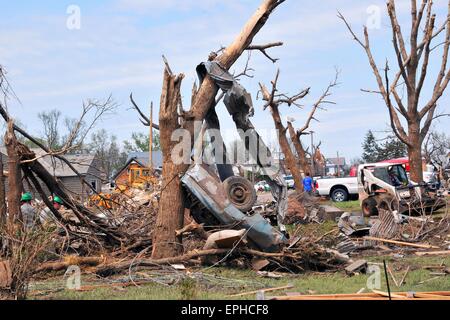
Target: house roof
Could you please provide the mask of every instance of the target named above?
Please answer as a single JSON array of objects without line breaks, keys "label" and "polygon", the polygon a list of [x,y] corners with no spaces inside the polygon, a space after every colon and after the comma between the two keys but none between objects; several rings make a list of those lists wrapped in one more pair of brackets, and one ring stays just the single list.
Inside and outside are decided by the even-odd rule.
[{"label": "house roof", "polygon": [[[48,172],[57,177],[73,177],[78,176],[67,164],[60,160],[50,156],[46,154],[46,152],[39,148],[35,148],[30,150],[36,154],[38,158],[38,162],[41,163]],[[87,174],[89,170],[92,166],[95,159],[95,155],[85,154],[76,154],[70,155],[64,155],[64,156],[80,174],[84,175]],[[7,156],[6,147],[0,147],[0,151],[3,155]]]},{"label": "house roof", "polygon": [[[149,167],[149,152],[133,152],[128,155],[127,161],[127,165],[129,164],[130,160],[134,160],[140,164],[145,167]],[[153,167],[156,169],[161,168],[162,168],[163,163],[163,159],[162,152],[160,151],[153,151],[152,156]]]},{"label": "house roof", "polygon": [[[38,157],[42,157],[37,160],[45,167],[45,169],[57,177],[73,177],[77,175],[67,164],[60,160],[45,154],[44,150],[38,149],[31,149],[36,155]],[[95,160],[95,156],[90,154],[76,154],[70,155],[64,155],[64,156],[80,174],[84,175],[88,173],[89,169],[93,166],[93,161]]]},{"label": "house roof", "polygon": [[[118,171],[117,172],[112,179],[115,180],[131,163],[135,162],[142,166],[143,167],[148,167],[150,159],[149,158],[149,152],[133,152],[129,154],[125,165]],[[153,151],[152,156],[153,168],[156,169],[161,169],[163,164],[163,159],[162,152],[160,151]]]}]

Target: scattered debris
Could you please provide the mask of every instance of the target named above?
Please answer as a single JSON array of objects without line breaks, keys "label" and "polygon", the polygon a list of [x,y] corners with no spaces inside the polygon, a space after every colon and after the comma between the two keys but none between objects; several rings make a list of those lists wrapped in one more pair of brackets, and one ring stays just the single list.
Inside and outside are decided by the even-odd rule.
[{"label": "scattered debris", "polygon": [[345,268],[346,273],[349,275],[353,275],[357,273],[366,273],[366,272],[368,265],[366,260],[359,260],[355,262],[354,262]]}]

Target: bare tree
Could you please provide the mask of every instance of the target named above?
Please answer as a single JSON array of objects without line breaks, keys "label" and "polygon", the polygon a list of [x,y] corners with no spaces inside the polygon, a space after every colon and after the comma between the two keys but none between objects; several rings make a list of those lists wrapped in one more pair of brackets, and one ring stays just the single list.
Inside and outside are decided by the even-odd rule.
[{"label": "bare tree", "polygon": [[324,104],[334,104],[334,102],[326,100],[330,96],[333,88],[338,85],[338,78],[340,72],[336,71],[336,76],[334,80],[330,83],[322,95],[313,106],[302,128],[295,130],[293,125],[293,121],[288,121],[288,128],[291,140],[293,144],[297,154],[299,161],[301,170],[305,173],[309,172],[313,174],[311,166],[307,159],[307,153],[305,149],[302,144],[301,137],[308,134],[307,131],[310,127],[312,120],[318,121],[315,117],[317,110],[322,109]]},{"label": "bare tree", "polygon": [[[389,111],[391,127],[399,139],[407,145],[411,168],[411,180],[418,182],[423,181],[422,160],[422,145],[434,120],[438,117],[443,116],[436,113],[438,102],[446,89],[450,80],[450,73],[447,63],[450,46],[450,0],[448,4],[447,20],[441,25],[436,26],[436,16],[433,12],[433,0],[422,0],[419,7],[416,0],[411,0],[411,24],[409,36],[405,37],[397,16],[395,1],[390,0],[386,3],[392,31],[392,41],[397,60],[398,70],[392,80],[389,74],[389,65],[387,61],[384,70],[384,74],[381,73],[374,58],[370,43],[368,29],[364,26],[364,40],[359,39],[341,13],[338,17],[343,20],[354,39],[365,51],[374,74],[378,85],[378,91],[369,91],[381,94]],[[422,94],[433,51],[443,45],[443,51],[440,63],[439,72],[434,83],[434,87],[430,98],[426,101]],[[445,38],[442,43],[432,45],[434,39],[445,31]],[[406,100],[399,91],[400,87],[406,87]],[[419,38],[419,32],[422,28],[423,36]],[[404,40],[409,38],[409,46]],[[403,127],[405,122],[408,128]]]},{"label": "bare tree", "polygon": [[56,109],[52,109],[54,110],[40,112],[37,117],[40,119],[43,126],[43,138],[46,144],[50,149],[55,150],[61,147],[60,142],[61,139],[60,134],[60,129],[61,111]]},{"label": "bare tree", "polygon": [[88,146],[89,152],[95,154],[99,160],[101,164],[102,171],[106,179],[110,179],[115,171],[119,170],[125,164],[126,160],[126,154],[121,153],[120,149],[117,143],[117,139],[115,135],[109,135],[105,129],[101,129],[91,135],[91,140]]},{"label": "bare tree", "polygon": [[[270,107],[275,126],[278,133],[278,137],[281,149],[285,157],[287,166],[294,178],[297,191],[303,192],[302,176],[301,172],[305,173],[309,172],[310,167],[306,158],[306,152],[301,143],[300,137],[306,133],[311,124],[312,120],[316,120],[315,115],[318,109],[321,109],[323,104],[334,104],[326,99],[331,95],[331,89],[337,85],[338,73],[337,71],[334,81],[330,83],[322,95],[313,106],[303,126],[296,133],[292,123],[294,121],[288,118],[287,127],[283,124],[279,110],[280,105],[285,104],[289,106],[293,105],[302,108],[298,101],[310,93],[310,87],[291,97],[278,93],[277,84],[279,76],[279,70],[275,79],[272,83],[272,89],[270,93],[264,85],[260,84],[261,91],[266,104],[264,108]],[[293,152],[290,144],[286,136],[287,130],[289,130],[291,141],[296,151],[297,157]]]},{"label": "bare tree", "polygon": [[[31,162],[37,159],[47,156],[57,157],[81,149],[84,142],[89,134],[103,118],[113,113],[118,105],[110,95],[106,100],[89,99],[83,102],[81,113],[77,119],[66,118],[65,123],[66,133],[61,139],[59,133],[61,129],[59,124],[60,120],[60,112],[56,110],[42,113],[39,116],[44,126],[45,141],[37,145],[47,152],[38,156],[39,158],[27,160]],[[36,142],[36,139],[32,139]]]},{"label": "bare tree", "polygon": [[426,140],[424,143],[424,148],[423,153],[426,161],[434,166],[439,169],[443,168],[447,163],[448,159],[448,155],[450,151],[450,137],[446,135],[446,133],[433,132],[428,135]]},{"label": "bare tree", "polygon": [[270,107],[276,130],[278,134],[278,138],[281,150],[284,154],[287,166],[293,176],[295,183],[295,187],[298,192],[303,192],[303,185],[302,181],[303,179],[299,168],[297,164],[297,160],[292,150],[286,135],[287,128],[283,124],[279,110],[279,106],[284,104],[300,106],[297,101],[305,97],[309,92],[309,88],[304,90],[297,94],[291,97],[289,97],[283,94],[277,94],[277,84],[279,76],[279,69],[273,82],[272,80],[272,88],[270,92],[263,84],[260,84],[263,100],[267,102],[263,109]]}]

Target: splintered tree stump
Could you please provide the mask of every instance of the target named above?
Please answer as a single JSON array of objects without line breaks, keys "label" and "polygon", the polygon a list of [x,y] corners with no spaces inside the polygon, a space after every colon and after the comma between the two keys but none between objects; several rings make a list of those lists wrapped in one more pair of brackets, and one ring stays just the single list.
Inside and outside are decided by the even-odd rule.
[{"label": "splintered tree stump", "polygon": [[4,141],[7,150],[8,158],[8,197],[7,195],[8,203],[8,225],[11,229],[16,220],[20,218],[20,205],[21,191],[22,189],[21,184],[21,180],[19,158],[17,144],[18,144],[17,139],[15,135],[13,127],[14,125],[12,120],[8,121],[8,126]]},{"label": "splintered tree stump", "polygon": [[182,188],[181,183],[181,175],[184,171],[185,164],[176,164],[172,158],[172,152],[175,146],[179,142],[173,142],[171,138],[174,131],[180,128],[178,113],[178,108],[181,99],[180,88],[184,74],[178,76],[171,74],[167,66],[164,72],[164,78],[160,106],[159,123],[160,121],[160,138],[163,156],[163,176],[162,187],[159,211],[154,232],[152,258],[159,259],[177,256],[182,253],[182,237],[175,232],[183,227],[184,219],[184,205]]}]

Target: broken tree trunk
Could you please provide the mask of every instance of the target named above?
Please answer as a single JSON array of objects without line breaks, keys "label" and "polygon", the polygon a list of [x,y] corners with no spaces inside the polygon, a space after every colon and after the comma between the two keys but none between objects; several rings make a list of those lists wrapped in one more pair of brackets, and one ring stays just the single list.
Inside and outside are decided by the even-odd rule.
[{"label": "broken tree trunk", "polygon": [[288,127],[291,140],[296,150],[300,165],[300,167],[304,174],[309,173],[311,172],[311,168],[308,162],[306,157],[306,153],[301,141],[301,134],[300,132],[296,132],[291,122],[288,122]]},{"label": "broken tree trunk", "polygon": [[0,231],[6,224],[6,197],[5,180],[3,162],[2,154],[0,152]]},{"label": "broken tree trunk", "polygon": [[8,194],[7,198],[8,202],[8,225],[11,229],[17,219],[20,218],[20,205],[21,191],[22,189],[20,185],[21,183],[20,172],[19,157],[17,149],[17,140],[13,128],[13,122],[11,119],[8,123],[8,126],[4,141],[7,150],[8,158]]},{"label": "broken tree trunk", "polygon": [[175,130],[180,129],[179,118],[177,110],[181,100],[180,88],[184,75],[182,74],[177,76],[170,73],[167,66],[164,72],[164,78],[160,106],[159,122],[160,124],[160,138],[163,156],[163,178],[159,211],[154,232],[152,259],[159,259],[177,256],[182,252],[182,236],[177,236],[176,231],[183,227],[184,217],[184,211],[183,194],[181,184],[181,175],[184,171],[185,163],[174,163],[179,159],[173,159],[172,151],[178,142],[172,141],[172,135]]}]

